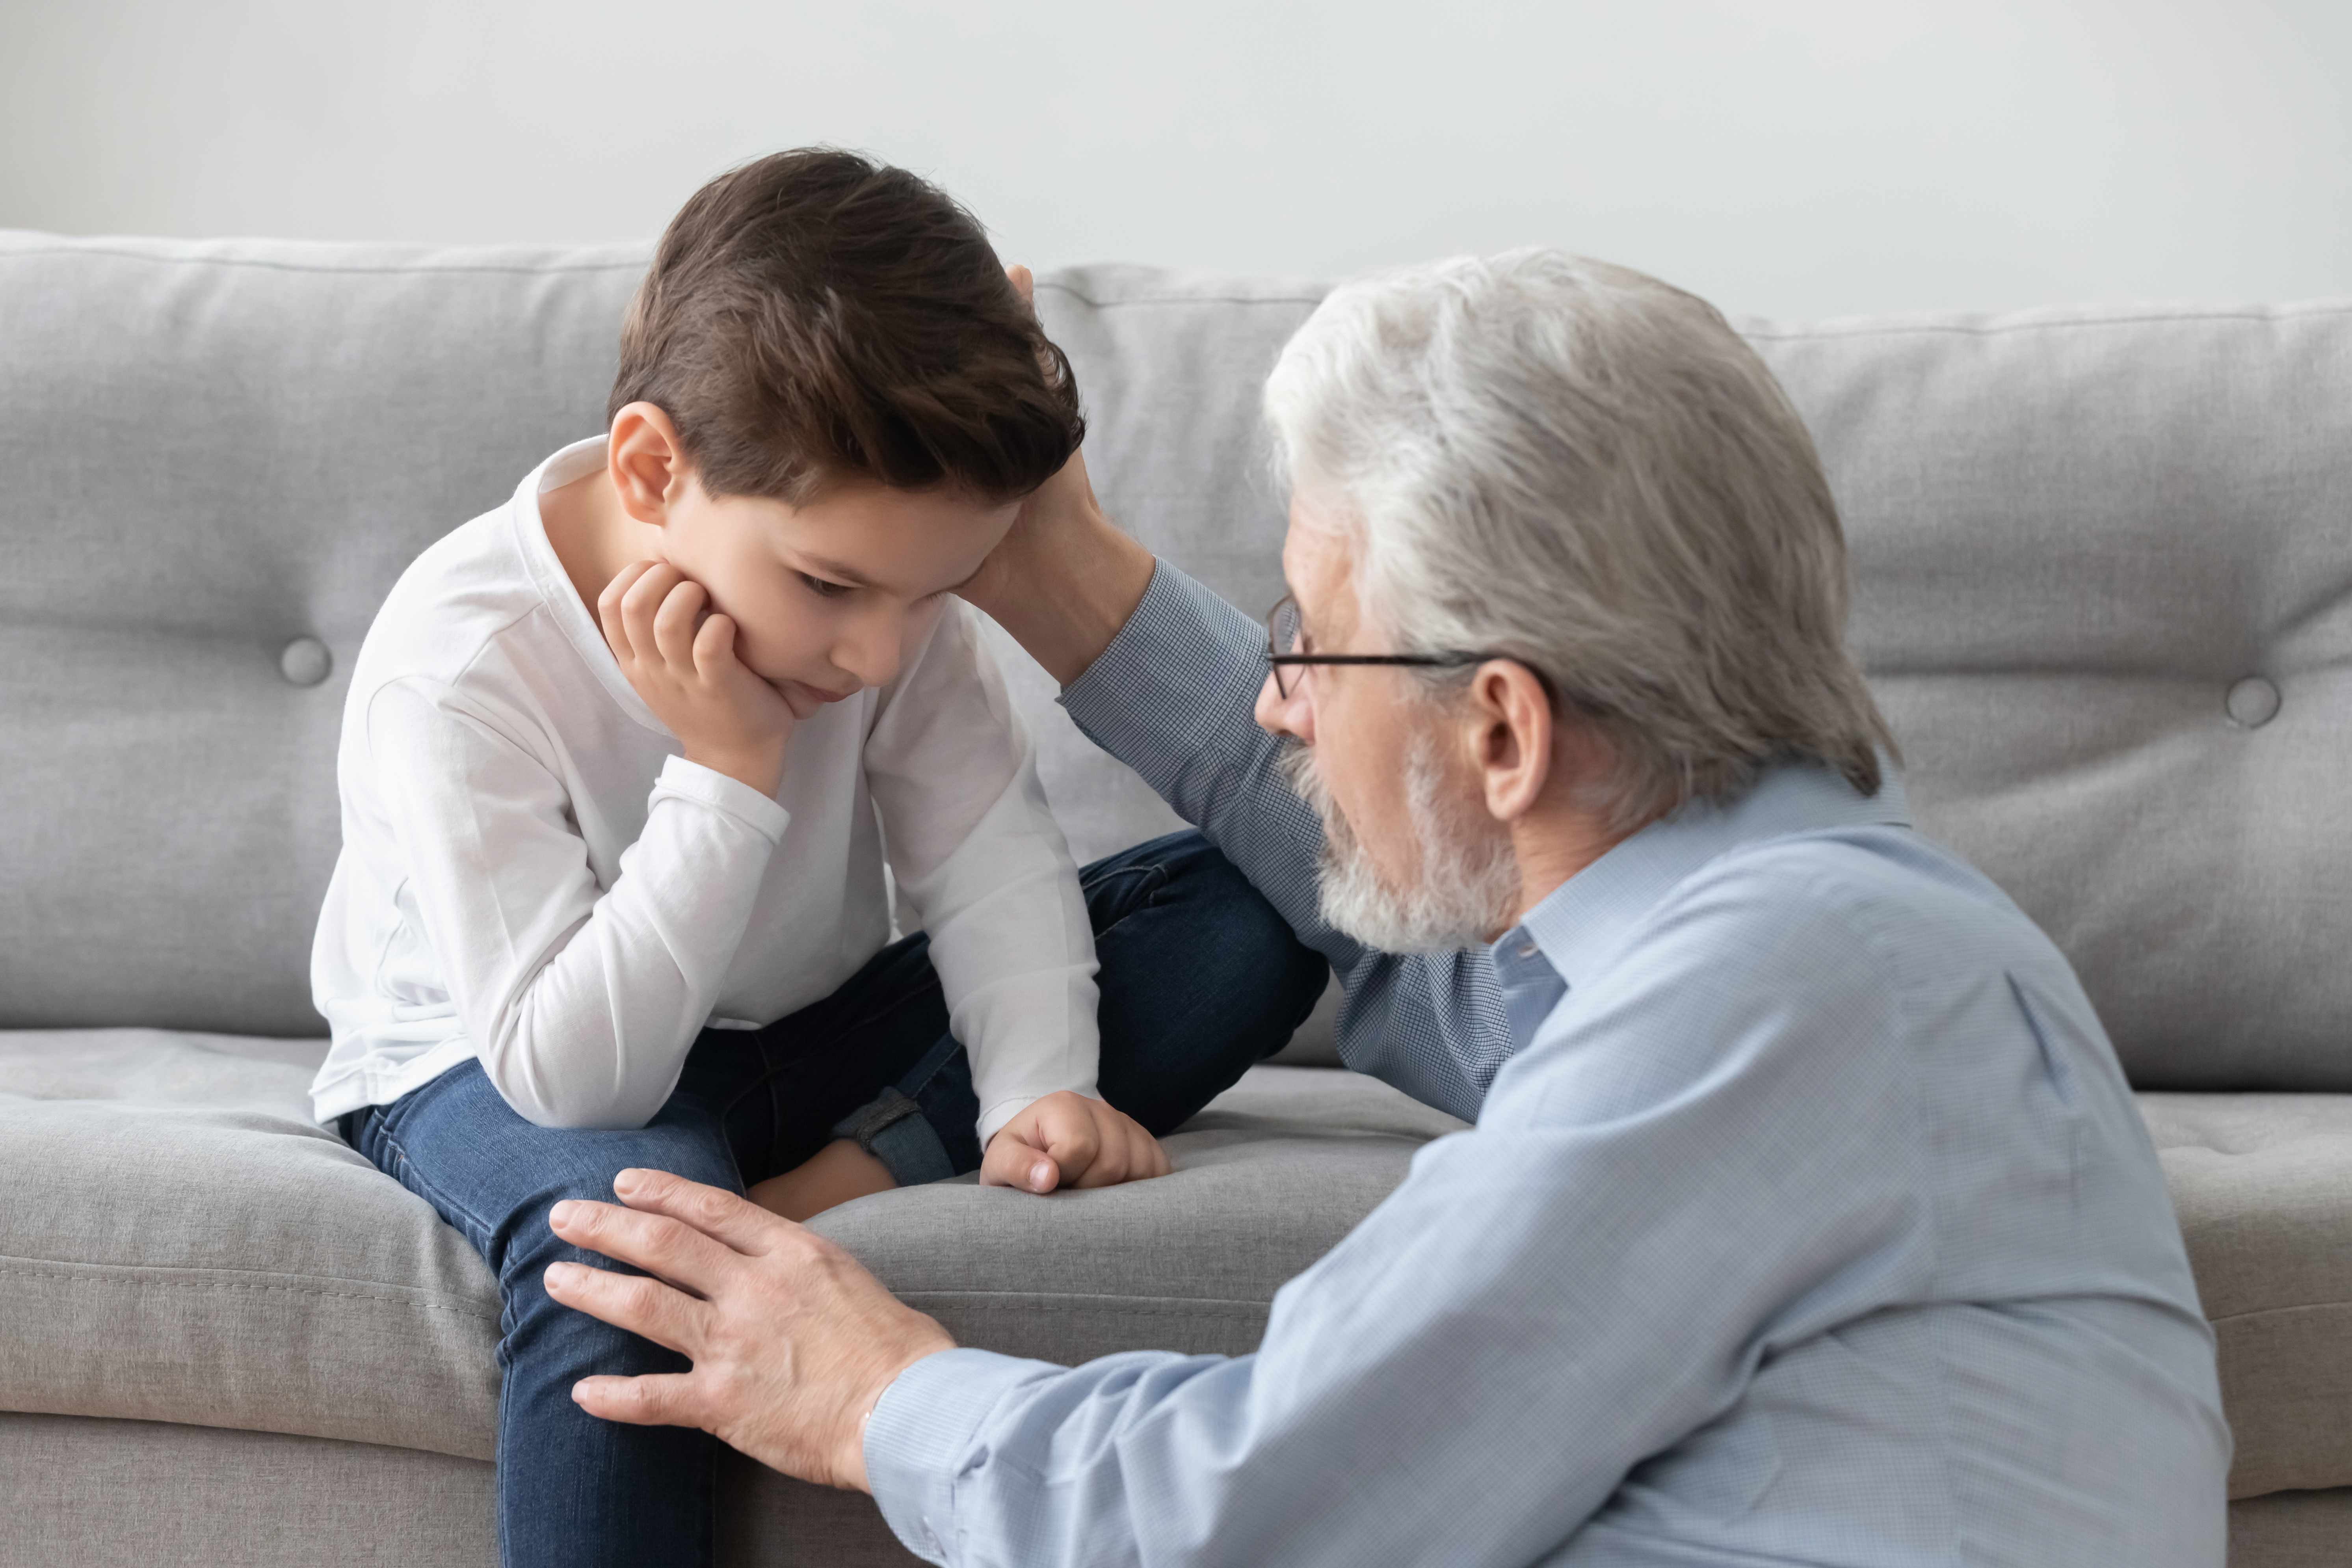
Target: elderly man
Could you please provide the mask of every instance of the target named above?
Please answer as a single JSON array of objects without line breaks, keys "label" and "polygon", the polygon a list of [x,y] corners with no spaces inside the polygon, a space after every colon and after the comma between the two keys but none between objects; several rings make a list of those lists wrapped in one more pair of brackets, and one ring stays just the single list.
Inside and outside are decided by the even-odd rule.
[{"label": "elderly man", "polygon": [[958,1348],[826,1242],[714,1190],[633,1172],[614,1205],[560,1208],[562,1236],[688,1288],[566,1264],[548,1270],[555,1296],[685,1352],[690,1374],[583,1383],[575,1397],[612,1419],[698,1425],[788,1473],[872,1490],[902,1541],[935,1563],[2219,1565],[2228,1447],[2207,1331],[2154,1156],[2097,1020],[2062,955],[1994,886],[1908,827],[1885,727],[1843,640],[1847,574],[1835,510],[1804,428],[1757,357],[1705,303],[1637,274],[1544,252],[1397,272],[1336,290],[1284,353],[1265,405],[1294,488],[1286,602],[1265,633],[1109,527],[1075,470],[1041,495],[975,596],[1065,682],[1067,707],[1249,873],[1348,983],[1349,1058],[1477,1125],[1427,1147],[1394,1194],[1276,1299],[1260,1351],[1236,1359],[1134,1352],[1067,1368]]}]

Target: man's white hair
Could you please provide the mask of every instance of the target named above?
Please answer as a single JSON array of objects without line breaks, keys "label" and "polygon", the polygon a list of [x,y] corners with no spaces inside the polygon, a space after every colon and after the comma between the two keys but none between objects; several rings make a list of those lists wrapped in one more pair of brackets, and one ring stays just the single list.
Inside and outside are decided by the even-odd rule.
[{"label": "man's white hair", "polygon": [[[1550,250],[1528,249],[1402,268],[1338,287],[1288,343],[1265,389],[1264,410],[1286,479],[1330,505],[1352,537],[1363,606],[1400,652],[1500,652],[1548,680],[1567,718],[1595,726],[1614,749],[1616,773],[1592,805],[1627,829],[1698,797],[1726,798],[1773,759],[1815,760],[1874,795],[1892,737],[1843,642],[1849,595],[1843,533],[1805,426],[1756,353],[1706,302],[1635,271]],[[1423,672],[1435,695],[1461,688],[1466,669]]]}]

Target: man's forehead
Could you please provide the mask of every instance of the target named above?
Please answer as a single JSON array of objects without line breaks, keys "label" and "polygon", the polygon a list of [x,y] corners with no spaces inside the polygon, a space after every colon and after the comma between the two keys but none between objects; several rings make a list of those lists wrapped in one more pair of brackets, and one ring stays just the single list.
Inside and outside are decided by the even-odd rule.
[{"label": "man's forehead", "polygon": [[1286,583],[1307,621],[1324,624],[1333,619],[1352,620],[1356,599],[1352,590],[1353,546],[1348,535],[1300,518],[1295,504],[1292,523],[1282,552]]}]

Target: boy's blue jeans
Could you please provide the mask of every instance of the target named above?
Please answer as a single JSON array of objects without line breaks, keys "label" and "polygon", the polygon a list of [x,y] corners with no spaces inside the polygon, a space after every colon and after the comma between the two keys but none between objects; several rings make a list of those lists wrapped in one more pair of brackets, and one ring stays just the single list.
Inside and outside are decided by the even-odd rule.
[{"label": "boy's blue jeans", "polygon": [[[342,1124],[358,1149],[459,1229],[497,1271],[503,1300],[498,1484],[501,1563],[643,1568],[711,1562],[716,1442],[695,1429],[618,1426],[585,1415],[568,1394],[582,1376],[686,1371],[685,1358],[550,1300],[541,1285],[545,1266],[559,1259],[617,1267],[558,1242],[546,1225],[549,1209],[567,1197],[612,1200],[612,1178],[624,1168],[656,1168],[735,1191],[798,1165],[835,1136],[860,1134],[894,1172],[917,1179],[977,1169],[976,1106],[966,1056],[950,1035],[941,991],[919,933],[887,947],[830,997],[760,1030],[705,1030],[694,1044],[673,1097],[646,1128],[614,1131],[541,1129],[517,1116],[472,1061],[385,1106],[353,1113]],[[1100,1088],[1104,1097],[1157,1135],[1171,1131],[1286,1039],[1320,994],[1328,968],[1216,849],[1191,831],[1144,844],[1086,868],[1081,876],[1099,958]]]}]

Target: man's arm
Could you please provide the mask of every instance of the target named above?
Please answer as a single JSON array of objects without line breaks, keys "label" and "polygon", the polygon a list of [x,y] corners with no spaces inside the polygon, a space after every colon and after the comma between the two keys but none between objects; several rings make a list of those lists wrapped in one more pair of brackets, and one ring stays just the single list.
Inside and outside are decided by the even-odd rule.
[{"label": "man's arm", "polygon": [[[551,1293],[696,1357],[696,1371],[678,1379],[588,1380],[576,1395],[597,1415],[698,1425],[796,1474],[868,1486],[907,1544],[937,1563],[1532,1563],[1570,1537],[1643,1460],[1671,1450],[1737,1405],[1761,1363],[1835,1327],[1928,1290],[1934,1266],[1914,1141],[1917,1093],[1891,986],[1817,987],[1759,1015],[1749,989],[1721,984],[1728,927],[1750,953],[1775,937],[1811,953],[1853,934],[1795,912],[1773,887],[1720,884],[1708,907],[1679,910],[1637,968],[1593,984],[1504,1076],[1486,1121],[1423,1150],[1404,1184],[1324,1258],[1278,1293],[1260,1352],[1238,1358],[1133,1352],[1068,1368],[961,1349],[887,1316],[882,1289],[764,1215],[746,1222],[722,1195],[667,1178],[635,1178],[625,1211],[583,1203],[558,1210],[558,1233],[702,1294],[578,1268],[549,1272]],[[742,1225],[722,1253],[659,1215]],[[862,1455],[845,1447],[866,1420]]]},{"label": "man's arm", "polygon": [[1110,522],[1092,492],[1082,456],[1025,502],[1013,531],[961,595],[997,620],[1064,686],[1062,703],[1087,734],[1135,771],[1246,875],[1307,942],[1329,958],[1349,998],[1339,1021],[1339,1050],[1348,1063],[1455,1115],[1474,1120],[1487,1085],[1510,1049],[1491,959],[1484,949],[1404,958],[1367,950],[1324,925],[1317,906],[1317,868],[1323,845],[1320,823],[1278,773],[1279,744],[1253,721],[1254,699],[1265,676],[1263,626],[1146,550]]}]

